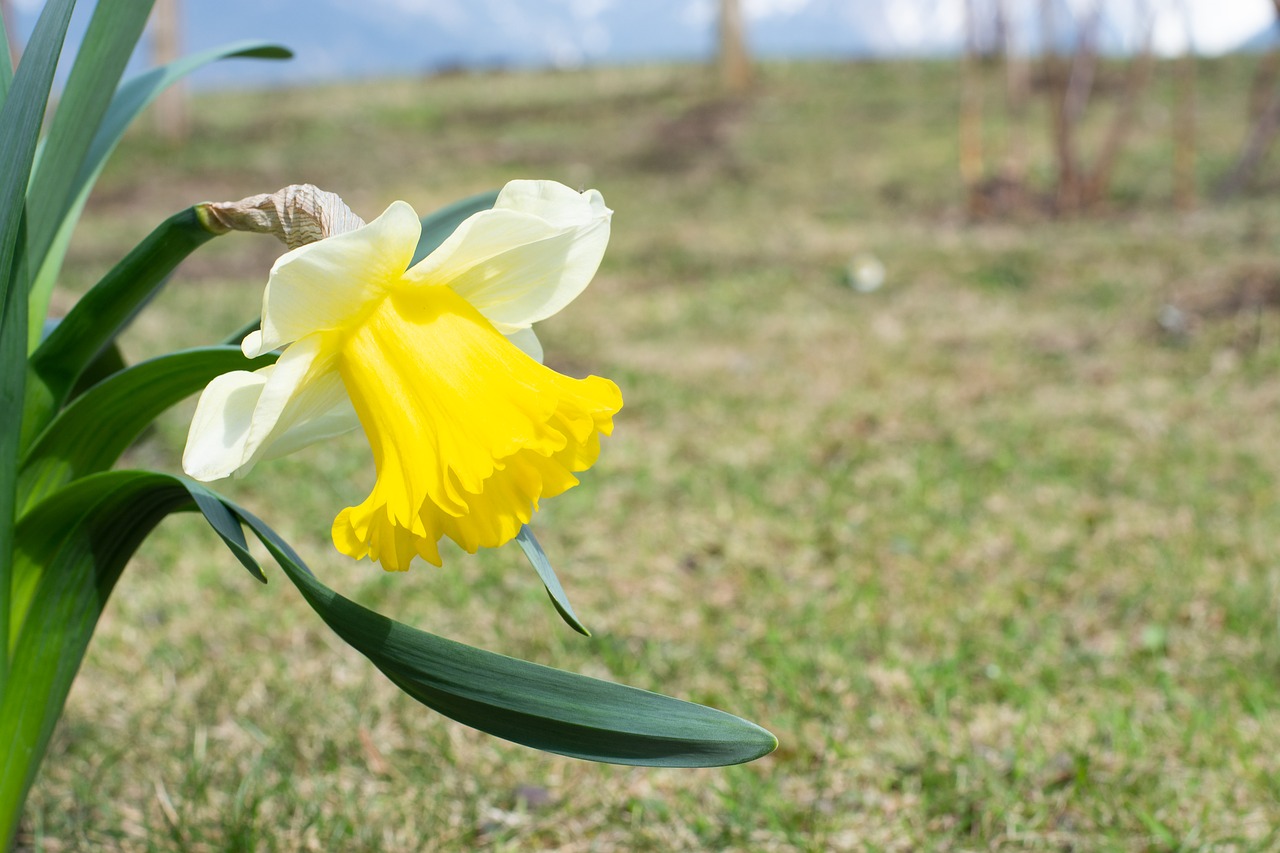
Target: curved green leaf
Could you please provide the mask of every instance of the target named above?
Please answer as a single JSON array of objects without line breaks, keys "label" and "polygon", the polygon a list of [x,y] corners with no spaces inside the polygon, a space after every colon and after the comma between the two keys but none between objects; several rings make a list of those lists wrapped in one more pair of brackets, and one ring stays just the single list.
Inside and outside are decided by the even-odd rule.
[{"label": "curved green leaf", "polygon": [[[76,179],[99,127],[110,105],[113,93],[146,23],[154,0],[134,0],[126,3],[101,2],[97,4],[72,66],[27,191],[28,264],[33,275],[40,265],[77,193]],[[31,324],[32,335],[36,335],[43,317],[41,313]]]},{"label": "curved green leaf", "polygon": [[2,108],[12,82],[13,72],[13,64],[9,49],[10,44],[3,15],[0,15],[0,108]]},{"label": "curved green leaf", "polygon": [[100,615],[125,565],[146,536],[170,513],[199,508],[242,563],[261,581],[266,580],[249,551],[240,524],[229,506],[202,486],[163,473],[111,470],[79,479],[36,505],[17,525],[14,558],[14,618],[6,638],[13,679],[0,701],[0,847],[11,842],[20,810]]},{"label": "curved green leaf", "polygon": [[12,678],[0,701],[0,844],[11,843],[18,815],[103,607],[123,568],[143,539],[165,515],[192,504],[190,495],[175,478],[153,473],[120,471],[83,479],[45,500],[17,524],[14,555],[15,619],[7,633]]},{"label": "curved green leaf", "polygon": [[253,332],[258,331],[261,326],[261,322],[260,318],[255,318],[234,331],[220,342],[223,344],[239,347],[247,336]]},{"label": "curved green leaf", "polygon": [[523,525],[516,538],[517,542],[542,581],[558,613],[571,628],[585,636],[591,636],[590,632],[582,625],[572,608],[548,558],[528,525]]},{"label": "curved green leaf", "polygon": [[7,292],[15,267],[18,225],[24,214],[24,197],[29,184],[38,141],[60,52],[75,0],[51,0],[43,9],[0,112],[0,296]]},{"label": "curved green leaf", "polygon": [[569,673],[475,648],[420,631],[369,610],[330,590],[297,560],[278,547],[279,540],[258,521],[229,505],[256,533],[312,607],[339,636],[371,660],[394,683],[418,701],[459,722],[516,743],[572,757],[616,764],[673,767],[721,766],[751,761],[772,751],[778,743],[770,733],[752,723],[725,712],[635,688]]},{"label": "curved green leaf", "polygon": [[12,839],[19,807],[29,787],[99,617],[124,566],[148,533],[169,513],[198,507],[244,565],[256,570],[240,525],[247,523],[316,612],[335,631],[416,700],[460,722],[524,745],[577,758],[624,764],[677,767],[721,766],[756,759],[777,747],[772,735],[752,723],[707,707],[502,656],[413,629],[345,599],[317,580],[288,545],[258,518],[193,481],[153,472],[107,471],[76,480],[34,506],[18,523],[15,538],[15,620],[8,634],[12,680],[0,703],[0,840]]},{"label": "curved green leaf", "polygon": [[[51,0],[44,7],[0,112],[0,637],[8,636],[10,584],[4,581],[4,562],[12,551],[16,510],[16,462],[24,416],[23,403],[27,387],[24,364],[28,335],[28,309],[26,289],[18,281],[23,242],[24,199],[57,62],[75,0]],[[6,687],[8,676],[7,659],[0,656],[0,692]],[[7,843],[7,837],[0,828],[0,843]]]},{"label": "curved green leaf", "polygon": [[491,209],[496,201],[499,191],[495,190],[474,195],[457,201],[421,218],[422,232],[411,263],[416,263],[427,256],[448,238],[463,221],[475,213]]},{"label": "curved green leaf", "polygon": [[[71,170],[70,181],[60,207],[50,207],[40,234],[39,253],[33,256],[33,262],[41,264],[31,284],[30,320],[32,328],[38,328],[46,313],[51,292],[60,270],[71,236],[92,188],[110,156],[130,124],[162,91],[189,74],[213,62],[229,58],[288,59],[293,54],[283,47],[262,42],[239,42],[205,51],[148,71],[126,82],[115,94],[100,121],[77,170]],[[33,337],[29,345],[34,347],[38,341]]]},{"label": "curved green leaf", "polygon": [[166,220],[136,247],[81,299],[40,344],[30,358],[30,373],[25,401],[26,414],[22,427],[22,445],[24,449],[44,429],[71,392],[85,369],[161,288],[174,268],[193,251],[216,236],[202,226],[194,208],[188,208]]},{"label": "curved green leaf", "polygon": [[180,351],[146,361],[113,374],[75,399],[55,417],[26,453],[18,476],[19,513],[71,480],[112,466],[123,452],[166,409],[201,389],[215,377],[231,370],[253,370],[275,361],[273,354],[249,361],[237,347],[223,346]]},{"label": "curved green leaf", "polygon": [[266,584],[267,580],[257,561],[248,550],[248,544],[240,522],[220,496],[198,484],[188,481],[185,485],[198,508],[228,548],[247,570],[262,583]]},{"label": "curved green leaf", "polygon": [[106,346],[86,367],[69,393],[69,399],[74,399],[95,385],[128,366],[117,342],[113,341]]},{"label": "curved green leaf", "polygon": [[629,765],[676,767],[722,766],[755,760],[776,748],[776,739],[761,727],[724,712],[647,691],[566,672],[485,651],[419,631],[367,609],[335,593],[273,552],[292,581],[329,627],[368,658],[407,694],[441,713],[467,725],[526,746],[581,759]]}]

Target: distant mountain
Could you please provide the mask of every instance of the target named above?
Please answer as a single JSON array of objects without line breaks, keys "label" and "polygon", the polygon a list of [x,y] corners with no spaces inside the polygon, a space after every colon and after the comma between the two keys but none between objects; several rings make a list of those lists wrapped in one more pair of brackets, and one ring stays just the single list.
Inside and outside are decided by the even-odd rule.
[{"label": "distant mountain", "polygon": [[[226,62],[200,72],[194,83],[200,86],[283,84],[366,76],[421,73],[454,68],[511,67],[570,67],[591,64],[704,59],[714,53],[717,0],[218,0],[184,0],[183,5],[185,50],[192,52],[239,39],[267,39],[293,48],[297,59],[287,63]],[[912,55],[955,55],[962,44],[965,0],[742,0],[752,51],[762,57],[892,57]],[[1219,52],[1233,47],[1269,24],[1274,13],[1271,0],[1185,0],[1198,51]],[[1137,4],[1106,0],[1098,32],[1099,48],[1108,53],[1125,53],[1139,43],[1141,26]],[[1147,0],[1159,16],[1155,31],[1157,48],[1174,53],[1187,43],[1183,0]],[[1039,51],[1042,34],[1037,18],[1040,2],[1020,0],[1012,4],[1018,41],[1026,51]],[[1072,10],[1092,8],[1079,0],[1052,0],[1059,48],[1074,41]],[[20,35],[28,34],[42,0],[17,0]],[[85,9],[71,33],[83,32]]]},{"label": "distant mountain", "polygon": [[[701,59],[711,56],[715,46],[715,0],[630,0],[421,0],[313,0],[299,19],[297,2],[258,2],[253,16],[226,16],[224,4],[189,3],[187,29],[190,50],[249,35],[276,39],[291,46],[298,56],[293,68],[282,66],[271,71],[282,79],[418,72],[461,67],[573,67],[592,64]],[[770,0],[748,4],[750,45],[756,54],[771,57],[802,56],[863,57],[896,54],[913,47],[886,29],[881,3],[852,0]],[[205,73],[208,81],[261,80],[262,68],[237,70],[229,66]],[[922,40],[926,50],[955,50],[945,39]],[[916,1],[916,5],[947,7],[953,2]],[[927,32],[946,32],[951,26],[922,28]]]}]

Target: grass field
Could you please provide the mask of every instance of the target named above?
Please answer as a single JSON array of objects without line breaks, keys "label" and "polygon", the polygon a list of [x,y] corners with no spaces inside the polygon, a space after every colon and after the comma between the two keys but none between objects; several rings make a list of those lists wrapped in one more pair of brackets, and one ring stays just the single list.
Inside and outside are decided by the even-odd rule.
[{"label": "grass field", "polygon": [[[523,176],[599,188],[615,212],[613,243],[594,286],[540,332],[553,367],[614,378],[627,401],[601,459],[581,487],[546,505],[536,527],[593,639],[565,629],[514,546],[394,576],[336,555],[327,537],[334,513],[364,497],[373,477],[367,450],[356,437],[265,465],[225,489],[278,527],[332,587],[423,628],[484,647],[713,704],[762,723],[781,739],[777,753],[749,766],[698,772],[609,768],[543,755],[471,732],[412,703],[327,630],[279,575],[264,589],[245,574],[198,517],[168,520],[126,573],[100,627],[29,805],[23,838],[36,849],[221,850],[1280,850],[1280,256],[1274,165],[1256,196],[1183,214],[1172,209],[1168,95],[1163,68],[1117,176],[1113,208],[1091,219],[966,223],[956,173],[956,69],[948,64],[767,66],[753,98],[725,104],[702,69],[677,67],[410,80],[322,89],[200,96],[191,143],[176,149],[135,134],[104,177],[74,245],[63,299],[71,299],[166,214],[197,201],[233,199],[307,180],[339,193],[367,219],[402,197],[422,211]],[[277,246],[266,238],[224,237],[191,260],[126,341],[131,358],[221,337],[254,315]],[[1243,135],[1250,61],[1201,64],[1199,176],[1204,187],[1227,167]],[[190,403],[131,451],[130,465],[177,470]],[[846,283],[851,258],[868,252],[888,269],[883,289],[863,294]],[[1048,156],[1037,148],[1035,180],[1047,184]]]}]

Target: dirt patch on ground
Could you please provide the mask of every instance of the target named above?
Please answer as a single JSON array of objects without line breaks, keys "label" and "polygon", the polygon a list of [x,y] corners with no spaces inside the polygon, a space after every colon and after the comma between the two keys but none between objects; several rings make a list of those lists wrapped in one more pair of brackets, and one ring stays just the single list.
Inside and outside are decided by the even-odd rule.
[{"label": "dirt patch on ground", "polygon": [[1173,292],[1159,309],[1156,320],[1160,331],[1165,337],[1184,338],[1193,335],[1208,325],[1224,321],[1232,321],[1253,327],[1264,314],[1280,310],[1280,267],[1253,265],[1240,268],[1217,280],[1194,284]]},{"label": "dirt patch on ground", "polygon": [[634,164],[645,172],[678,173],[718,166],[733,171],[741,168],[733,152],[733,142],[743,126],[748,107],[747,102],[736,99],[718,99],[696,103],[671,118],[658,122],[643,147],[634,157]]}]

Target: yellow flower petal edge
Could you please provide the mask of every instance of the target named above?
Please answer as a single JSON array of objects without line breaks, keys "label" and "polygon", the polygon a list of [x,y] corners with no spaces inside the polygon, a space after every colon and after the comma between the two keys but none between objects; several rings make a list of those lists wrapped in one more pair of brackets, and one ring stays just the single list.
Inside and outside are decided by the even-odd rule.
[{"label": "yellow flower petal edge", "polygon": [[[369,497],[336,517],[332,537],[338,550],[356,559],[368,557],[388,570],[407,570],[415,555],[440,566],[439,539],[447,536],[469,552],[510,542],[545,499],[577,485],[576,475],[593,465],[623,401],[616,385],[604,378],[572,379],[540,364],[538,343],[528,325],[575,297],[594,274],[607,241],[610,213],[597,192],[578,193],[552,182],[512,182],[492,210],[470,217],[451,239],[413,268],[404,270],[418,238],[417,215],[401,201],[368,226],[287,252],[274,266],[264,299],[264,333],[245,343],[246,353],[285,343],[284,363],[294,347],[306,352],[308,369],[290,372],[266,368],[268,379],[238,378],[231,394],[226,381],[211,383],[197,408],[183,464],[192,476],[235,473],[316,436],[332,434],[329,424],[342,422],[341,411],[353,409],[372,447],[377,479]],[[309,387],[331,387],[337,378],[346,396],[308,392]]]}]

